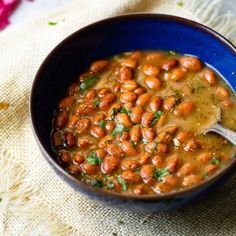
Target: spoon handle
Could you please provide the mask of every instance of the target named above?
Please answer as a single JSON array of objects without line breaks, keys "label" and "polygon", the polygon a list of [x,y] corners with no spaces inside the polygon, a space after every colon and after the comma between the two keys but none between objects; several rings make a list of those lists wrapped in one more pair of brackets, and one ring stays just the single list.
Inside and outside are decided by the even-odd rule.
[{"label": "spoon handle", "polygon": [[219,124],[216,124],[214,125],[208,129],[207,128],[206,133],[210,132],[214,132],[219,134],[228,140],[233,144],[236,145],[236,132],[233,131],[227,128],[226,128]]}]

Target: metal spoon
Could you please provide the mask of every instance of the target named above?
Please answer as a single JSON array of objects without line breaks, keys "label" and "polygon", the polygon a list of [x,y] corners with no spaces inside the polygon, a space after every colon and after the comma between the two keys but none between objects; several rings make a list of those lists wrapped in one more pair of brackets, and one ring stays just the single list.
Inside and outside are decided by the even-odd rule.
[{"label": "metal spoon", "polygon": [[218,123],[221,122],[221,111],[220,107],[217,107],[216,114],[217,112],[216,118],[216,122],[213,124],[208,128],[204,131],[204,135],[205,134],[209,132],[214,132],[222,136],[228,140],[233,144],[236,145],[236,132],[233,131],[229,129],[222,126],[222,125]]}]

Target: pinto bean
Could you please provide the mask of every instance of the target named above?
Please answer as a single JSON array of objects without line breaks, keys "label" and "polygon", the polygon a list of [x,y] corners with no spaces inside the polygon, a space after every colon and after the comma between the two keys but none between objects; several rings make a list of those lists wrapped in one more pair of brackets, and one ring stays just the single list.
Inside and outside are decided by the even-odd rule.
[{"label": "pinto bean", "polygon": [[142,131],[142,135],[144,139],[150,142],[154,140],[155,136],[155,132],[151,129],[153,128],[143,128]]},{"label": "pinto bean", "polygon": [[173,139],[172,135],[167,132],[164,131],[162,132],[157,135],[157,138],[158,142],[165,143],[165,144],[169,144],[172,140]]},{"label": "pinto bean", "polygon": [[202,73],[203,75],[203,77],[207,83],[211,86],[212,86],[216,85],[217,81],[215,73],[214,73],[211,69],[205,68]]},{"label": "pinto bean", "polygon": [[127,80],[132,80],[134,75],[133,70],[131,68],[127,67],[121,67],[120,71],[119,72],[119,81],[122,82],[126,81]]},{"label": "pinto bean", "polygon": [[114,137],[111,135],[107,135],[99,141],[98,146],[101,148],[105,148],[108,144],[113,142],[114,141]]},{"label": "pinto bean", "polygon": [[197,71],[201,70],[202,66],[202,65],[201,61],[197,58],[188,56],[183,56],[185,57],[181,57],[179,60],[180,64],[182,65],[191,71],[197,72]]},{"label": "pinto bean", "polygon": [[101,159],[105,159],[104,158],[106,155],[106,151],[104,149],[100,148],[101,149],[97,149],[95,152],[97,156]]},{"label": "pinto bean", "polygon": [[96,90],[94,89],[89,89],[86,94],[86,99],[91,100],[96,98],[97,94]]},{"label": "pinto bean", "polygon": [[106,155],[108,156],[105,156],[104,160],[101,165],[101,169],[103,173],[107,174],[112,172],[113,171],[117,168],[118,168],[118,167],[120,163],[120,159],[116,157],[111,155]]},{"label": "pinto bean", "polygon": [[158,66],[150,64],[144,64],[143,67],[143,71],[145,75],[149,76],[153,76],[155,77],[159,75],[160,74],[160,70],[161,70]]},{"label": "pinto bean", "polygon": [[143,108],[139,106],[135,106],[132,110],[132,112],[130,116],[132,122],[138,124],[141,122],[143,112]]},{"label": "pinto bean", "polygon": [[89,139],[85,137],[81,137],[83,138],[79,138],[77,141],[77,143],[80,148],[80,149],[84,149],[89,147],[89,145],[90,147],[92,143],[91,143],[90,139]]},{"label": "pinto bean", "polygon": [[84,172],[89,175],[92,175],[97,173],[98,171],[99,170],[97,165],[93,165],[89,163],[85,162],[87,163],[82,164],[82,168],[83,172]]},{"label": "pinto bean", "polygon": [[124,170],[121,176],[127,183],[136,184],[141,182],[141,177],[136,173],[130,170],[126,170],[125,172]]},{"label": "pinto bean", "polygon": [[131,159],[124,159],[121,163],[121,169],[124,170],[133,170],[137,169],[138,166],[139,168],[139,162],[137,160]]},{"label": "pinto bean", "polygon": [[131,103],[135,102],[135,101],[137,97],[137,96],[134,92],[128,91],[126,92],[121,93],[120,97],[120,101],[123,103],[129,103],[127,102]]},{"label": "pinto bean", "polygon": [[177,155],[172,155],[174,156],[169,157],[166,162],[166,167],[171,174],[177,171],[177,169],[180,163],[179,164],[179,159]]},{"label": "pinto bean", "polygon": [[186,101],[178,105],[174,112],[175,115],[179,117],[183,117],[184,115],[184,117],[188,116],[194,111],[196,106],[195,106],[194,102],[190,101]]},{"label": "pinto bean", "polygon": [[125,131],[116,135],[116,140],[121,141],[125,140],[129,140],[130,138],[129,132],[127,131]]},{"label": "pinto bean", "polygon": [[165,59],[166,57],[165,53],[161,52],[151,52],[153,53],[149,53],[147,56],[147,60],[157,61]]},{"label": "pinto bean", "polygon": [[196,165],[192,163],[185,163],[180,169],[178,172],[178,175],[182,177],[187,176],[194,173],[196,170]]},{"label": "pinto bean", "polygon": [[63,144],[63,140],[64,140],[62,135],[61,132],[57,131],[55,131],[52,133],[51,140],[52,138],[52,143],[55,147],[59,147]]},{"label": "pinto bean", "polygon": [[143,152],[145,153],[142,153],[139,159],[139,162],[141,165],[146,164],[149,162],[151,155],[151,154],[147,152]]},{"label": "pinto bean", "polygon": [[94,126],[91,127],[91,134],[96,138],[103,138],[105,135],[105,130],[99,126],[94,125]]},{"label": "pinto bean", "polygon": [[145,94],[141,94],[136,101],[136,105],[139,106],[145,106],[150,100],[152,96],[150,93],[143,93]]},{"label": "pinto bean", "polygon": [[141,123],[143,127],[149,127],[150,126],[153,119],[154,119],[154,115],[153,112],[146,112],[142,115],[142,119]]},{"label": "pinto bean", "polygon": [[68,96],[70,97],[67,97],[61,100],[59,104],[59,108],[62,109],[64,109],[69,108],[73,106],[75,102],[75,98],[72,96]]},{"label": "pinto bean", "polygon": [[214,164],[210,164],[205,167],[205,171],[208,175],[212,175],[219,169],[219,165]]},{"label": "pinto bean", "polygon": [[100,109],[103,110],[108,110],[113,102],[116,100],[116,95],[114,94],[109,93],[111,94],[106,94],[105,96],[101,98],[99,105]]},{"label": "pinto bean", "polygon": [[160,119],[157,121],[156,126],[158,128],[164,125],[166,122],[168,118],[168,115],[166,114],[162,114],[164,115],[161,115]]},{"label": "pinto bean", "polygon": [[67,111],[65,110],[61,110],[63,111],[60,111],[55,120],[55,128],[61,129],[65,127],[69,119],[69,115]]},{"label": "pinto bean", "polygon": [[140,175],[142,178],[144,182],[145,183],[149,183],[152,179],[154,174],[154,170],[155,170],[154,166],[149,164],[150,165],[143,165],[140,170]]},{"label": "pinto bean", "polygon": [[177,132],[178,128],[178,126],[176,125],[169,125],[166,127],[161,129],[161,132],[165,132],[165,133],[173,135]]},{"label": "pinto bean", "polygon": [[68,163],[71,162],[72,158],[70,152],[65,150],[60,150],[59,152],[59,156],[60,160],[64,163]]},{"label": "pinto bean", "polygon": [[142,137],[141,127],[138,125],[134,126],[130,129],[130,137],[132,141],[136,143],[140,141]]},{"label": "pinto bean", "polygon": [[168,97],[164,102],[164,106],[163,104],[164,109],[168,110],[169,111],[173,109],[176,103],[176,98],[173,96]]},{"label": "pinto bean", "polygon": [[131,67],[129,68],[135,69],[137,65],[137,61],[134,59],[123,59],[121,63],[122,66]]},{"label": "pinto bean", "polygon": [[118,113],[115,118],[116,122],[119,124],[123,124],[125,128],[130,128],[132,125],[132,123],[128,114],[124,113]]},{"label": "pinto bean", "polygon": [[133,146],[129,141],[125,140],[121,142],[121,146],[122,150],[126,153],[125,154],[129,156],[133,156],[137,155],[137,149],[134,147]]},{"label": "pinto bean", "polygon": [[158,194],[171,192],[171,187],[165,183],[163,182],[162,182],[155,184],[155,185],[153,189],[157,194],[158,192]]},{"label": "pinto bean", "polygon": [[96,109],[95,104],[94,106],[93,102],[85,102],[87,101],[84,102],[80,104],[76,107],[76,113],[79,115],[89,115],[93,114]]},{"label": "pinto bean", "polygon": [[139,60],[142,56],[142,52],[140,51],[135,51],[130,55],[130,59],[131,58],[135,60]]},{"label": "pinto bean", "polygon": [[83,155],[80,153],[78,152],[74,154],[73,159],[75,163],[79,164],[83,163],[85,159]]},{"label": "pinto bean", "polygon": [[162,65],[162,69],[166,70],[167,71],[168,71],[176,66],[177,66],[178,62],[176,59],[168,59],[164,61]]},{"label": "pinto bean", "polygon": [[140,87],[136,89],[135,88],[134,93],[137,94],[139,96],[144,93],[145,93],[146,90],[142,87]]},{"label": "pinto bean", "polygon": [[78,122],[76,128],[76,132],[77,130],[78,134],[86,134],[89,130],[91,122],[89,118],[81,118]]},{"label": "pinto bean", "polygon": [[67,146],[70,147],[74,147],[75,145],[75,137],[73,133],[69,131],[66,131],[64,135],[64,139]]},{"label": "pinto bean", "polygon": [[223,101],[222,101],[220,105],[221,105],[221,108],[226,109],[230,109],[234,107],[234,104],[232,100],[231,99],[227,99]]},{"label": "pinto bean", "polygon": [[70,172],[72,174],[77,174],[81,172],[82,171],[80,166],[76,165],[71,165],[67,168],[68,172]]},{"label": "pinto bean", "polygon": [[216,91],[217,96],[222,100],[224,100],[230,97],[230,94],[227,88],[219,86]]},{"label": "pinto bean", "polygon": [[178,133],[176,137],[177,140],[178,138],[178,140],[181,144],[193,138],[193,133],[190,131],[182,131]]},{"label": "pinto bean", "polygon": [[106,121],[106,123],[105,128],[107,132],[111,132],[115,129],[116,125],[117,124],[113,121]]},{"label": "pinto bean", "polygon": [[106,118],[105,114],[101,113],[94,115],[92,119],[92,123],[95,125],[99,125],[101,121],[105,119]]},{"label": "pinto bean", "polygon": [[178,176],[168,175],[169,176],[165,176],[164,179],[164,183],[168,185],[168,186],[175,187],[178,185],[179,181],[180,181]]},{"label": "pinto bean", "polygon": [[196,141],[196,140],[192,139],[188,141],[184,144],[184,150],[187,152],[195,152],[201,148],[200,144]]},{"label": "pinto bean", "polygon": [[176,68],[171,72],[170,79],[170,80],[177,81],[179,81],[185,78],[187,70],[184,68]]},{"label": "pinto bean", "polygon": [[139,185],[138,185],[134,188],[133,192],[138,195],[142,195],[147,193],[147,191],[145,187],[145,185],[141,184]]},{"label": "pinto bean", "polygon": [[92,72],[98,73],[103,71],[108,68],[109,64],[110,64],[109,61],[105,60],[99,60],[91,64],[90,69]]},{"label": "pinto bean", "polygon": [[114,93],[118,93],[119,92],[121,88],[121,84],[119,83],[115,83],[115,85],[113,87],[113,91]]},{"label": "pinto bean", "polygon": [[120,158],[123,154],[123,153],[122,149],[118,146],[114,144],[108,144],[106,148],[107,153],[113,156],[118,157]]},{"label": "pinto bean", "polygon": [[157,168],[162,168],[163,166],[163,158],[162,157],[158,155],[154,155],[151,159],[153,165]]},{"label": "pinto bean", "polygon": [[127,80],[129,81],[124,81],[121,86],[122,90],[126,90],[131,91],[135,90],[138,86],[137,82],[134,80]]},{"label": "pinto bean", "polygon": [[79,116],[77,115],[73,115],[69,118],[68,127],[72,129],[77,125],[77,124],[79,120]]},{"label": "pinto bean", "polygon": [[161,80],[153,76],[149,76],[145,78],[144,81],[148,88],[149,87],[151,89],[156,90],[157,90],[157,91],[161,89],[162,85],[162,84]]},{"label": "pinto bean", "polygon": [[163,155],[167,153],[168,149],[167,145],[163,143],[158,143],[156,146],[156,154],[159,155],[163,156]]},{"label": "pinto bean", "polygon": [[106,115],[110,118],[112,118],[114,115],[114,110],[118,110],[117,111],[121,109],[122,107],[123,106],[119,103],[113,103],[109,110],[108,111],[108,115]]},{"label": "pinto bean", "polygon": [[102,88],[98,90],[98,96],[100,97],[104,97],[106,95],[111,93],[111,92],[110,88]]},{"label": "pinto bean", "polygon": [[183,183],[183,186],[187,187],[191,187],[198,184],[202,181],[202,176],[200,175],[195,174],[187,176],[183,179],[182,185]]},{"label": "pinto bean", "polygon": [[159,111],[161,107],[163,102],[162,98],[158,96],[154,96],[153,98],[152,96],[151,102],[150,100],[149,106],[151,110],[151,111],[155,112]]},{"label": "pinto bean", "polygon": [[200,153],[197,157],[197,161],[203,164],[206,164],[207,163],[212,159],[213,155],[211,152],[206,151],[202,153]]}]

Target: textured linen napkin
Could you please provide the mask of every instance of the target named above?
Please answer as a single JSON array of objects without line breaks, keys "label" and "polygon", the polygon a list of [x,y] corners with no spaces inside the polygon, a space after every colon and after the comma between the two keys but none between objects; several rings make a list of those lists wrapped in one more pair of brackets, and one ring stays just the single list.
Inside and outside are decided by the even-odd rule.
[{"label": "textured linen napkin", "polygon": [[[39,66],[48,53],[64,38],[80,28],[97,20],[121,14],[139,12],[150,12],[172,14],[192,19],[208,25],[223,34],[233,42],[236,42],[235,21],[228,13],[220,14],[221,0],[187,0],[183,1],[163,0],[118,0],[114,1],[104,0],[78,0],[71,3],[67,6],[41,18],[10,29],[0,34],[0,108],[5,101],[10,104],[9,108],[0,110],[0,235],[77,235],[82,236],[113,235],[151,235],[236,235],[236,174],[226,184],[215,190],[203,200],[180,210],[155,214],[133,214],[106,207],[90,200],[81,194],[74,191],[57,177],[48,165],[40,153],[32,133],[29,121],[29,113],[28,109],[29,95],[34,76]],[[56,22],[56,24],[48,24],[48,22]]]}]

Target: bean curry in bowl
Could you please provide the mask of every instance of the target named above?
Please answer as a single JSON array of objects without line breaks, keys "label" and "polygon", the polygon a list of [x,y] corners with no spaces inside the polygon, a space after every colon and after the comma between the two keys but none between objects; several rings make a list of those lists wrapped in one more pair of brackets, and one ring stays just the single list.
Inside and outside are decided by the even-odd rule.
[{"label": "bean curry in bowl", "polygon": [[98,188],[102,188],[111,191],[135,195],[157,195],[186,189],[199,184],[216,174],[229,164],[236,151],[235,146],[222,137],[213,133],[203,134],[202,129],[215,119],[217,108],[221,107],[222,119],[222,124],[231,129],[236,130],[236,101],[235,96],[219,75],[213,70],[196,57],[179,54],[173,51],[135,51],[116,55],[106,60],[101,60],[93,62],[88,70],[81,74],[78,78],[69,88],[66,97],[61,100],[54,115],[52,136],[51,134],[52,145],[62,166],[70,173],[81,181]]}]

